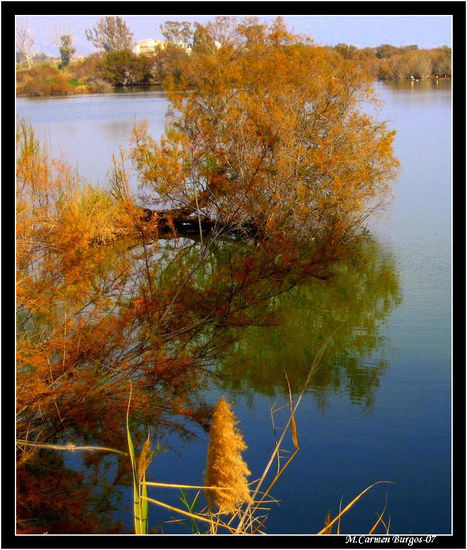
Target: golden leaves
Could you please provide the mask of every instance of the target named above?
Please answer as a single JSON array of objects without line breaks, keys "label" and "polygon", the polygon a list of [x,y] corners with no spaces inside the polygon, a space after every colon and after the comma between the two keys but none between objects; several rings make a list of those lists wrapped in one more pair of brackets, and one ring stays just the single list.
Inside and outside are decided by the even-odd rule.
[{"label": "golden leaves", "polygon": [[[357,109],[358,102],[371,98],[368,74],[331,50],[308,43],[291,33],[279,21],[267,26],[245,21],[236,30],[247,39],[230,48],[221,48],[209,55],[192,55],[186,78],[192,83],[192,92],[177,95],[175,89],[172,127],[158,145],[145,138],[135,149],[134,153],[142,184],[150,189],[152,199],[189,207],[200,215],[237,224],[253,218],[259,227],[269,227],[291,236],[297,233],[323,231],[337,213],[325,212],[331,203],[346,227],[373,207],[376,199],[380,199],[387,187],[384,182],[393,176],[396,163],[392,156],[392,137],[383,124],[378,124]],[[207,168],[207,157],[216,169]],[[177,140],[171,135],[174,128],[177,132]]]}]

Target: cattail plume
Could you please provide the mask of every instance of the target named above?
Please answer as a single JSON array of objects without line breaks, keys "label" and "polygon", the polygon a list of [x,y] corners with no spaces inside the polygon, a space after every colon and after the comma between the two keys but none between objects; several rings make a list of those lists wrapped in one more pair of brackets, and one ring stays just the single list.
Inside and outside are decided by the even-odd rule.
[{"label": "cattail plume", "polygon": [[213,410],[212,424],[210,430],[210,438],[207,457],[206,485],[212,487],[224,487],[224,490],[207,489],[206,494],[211,511],[216,505],[220,513],[231,513],[244,503],[248,503],[252,501],[248,487],[247,478],[250,472],[246,463],[242,457],[241,452],[247,448],[240,431],[236,426],[238,422],[228,403],[223,396],[216,404]]}]

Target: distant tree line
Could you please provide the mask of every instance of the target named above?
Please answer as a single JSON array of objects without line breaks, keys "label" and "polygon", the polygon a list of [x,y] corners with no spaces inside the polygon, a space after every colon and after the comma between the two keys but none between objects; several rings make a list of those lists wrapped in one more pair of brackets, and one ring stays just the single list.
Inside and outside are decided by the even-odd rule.
[{"label": "distant tree line", "polygon": [[[211,54],[219,47],[236,48],[241,41],[255,42],[255,34],[261,26],[251,18],[244,18],[240,22],[233,17],[218,17],[204,25],[182,21],[166,21],[160,28],[165,43],[154,48],[153,54],[137,55],[133,50],[133,33],[121,17],[101,17],[96,26],[85,31],[86,37],[98,51],[83,59],[72,59],[75,52],[72,33],[68,32],[58,32],[55,41],[61,61],[39,53],[34,47],[35,38],[31,30],[25,26],[17,28],[17,92],[21,95],[53,95],[109,91],[114,86],[142,86],[153,85],[162,87],[167,80],[190,80],[189,62],[198,56]],[[357,65],[376,79],[415,79],[451,76],[451,49],[447,46],[431,49],[421,49],[415,44],[399,47],[389,44],[382,44],[375,48],[358,48],[352,44],[340,43],[335,46],[324,48]],[[247,32],[241,34],[243,28]]]},{"label": "distant tree line", "polygon": [[366,68],[374,77],[382,79],[417,79],[435,77],[451,77],[451,48],[445,45],[438,48],[428,49],[421,49],[415,44],[398,47],[388,44],[382,44],[375,48],[364,48],[360,49],[353,45],[340,43],[333,47],[344,59],[352,60]]}]

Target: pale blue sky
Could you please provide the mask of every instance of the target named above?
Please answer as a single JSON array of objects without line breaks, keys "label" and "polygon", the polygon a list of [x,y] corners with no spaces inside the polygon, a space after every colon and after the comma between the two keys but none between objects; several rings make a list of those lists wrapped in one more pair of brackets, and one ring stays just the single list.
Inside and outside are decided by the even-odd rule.
[{"label": "pale blue sky", "polygon": [[[375,47],[385,42],[398,46],[410,44],[418,44],[420,48],[431,48],[443,45],[451,45],[451,16],[396,16],[392,15],[382,16],[315,16],[302,15],[298,16],[284,16],[287,25],[298,33],[307,34],[319,44],[332,45],[342,42],[361,47]],[[55,28],[59,27],[73,33],[77,54],[86,55],[94,51],[85,36],[85,29],[96,25],[100,16],[90,16],[33,15],[29,16],[17,16],[17,22],[26,23],[36,34],[36,46],[45,53],[57,55],[57,48],[51,43]],[[129,16],[122,13],[107,13],[102,15],[118,15],[124,18],[134,34],[135,41],[147,38],[161,39],[160,25],[167,20],[184,20],[205,23],[216,15],[214,11],[213,16],[161,15],[145,15]],[[261,21],[275,17],[260,15]],[[158,5],[151,3],[152,7]]]}]

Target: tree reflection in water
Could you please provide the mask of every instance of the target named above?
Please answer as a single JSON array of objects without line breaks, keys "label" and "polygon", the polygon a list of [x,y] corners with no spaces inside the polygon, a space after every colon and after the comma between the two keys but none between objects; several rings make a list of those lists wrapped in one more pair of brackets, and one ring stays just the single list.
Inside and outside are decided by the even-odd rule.
[{"label": "tree reflection in water", "polygon": [[[323,344],[327,342],[320,368],[314,377],[309,388],[319,406],[325,409],[329,392],[342,390],[355,403],[362,404],[366,410],[370,410],[374,402],[374,390],[378,387],[381,374],[389,364],[384,358],[384,340],[379,336],[380,329],[394,307],[401,303],[399,284],[394,258],[380,248],[377,242],[368,237],[354,246],[348,258],[334,266],[332,279],[323,281],[317,280],[300,285],[277,299],[275,324],[267,328],[249,328],[236,344],[234,350],[220,368],[223,388],[244,393],[257,392],[267,395],[274,395],[277,391],[288,392],[283,371],[287,373],[293,391],[298,392],[302,388],[311,363]],[[377,351],[381,351],[381,357],[376,356]]]},{"label": "tree reflection in water", "polygon": [[[248,356],[257,348],[252,338],[243,339],[244,329],[284,324],[281,351],[269,341],[256,373],[251,374],[251,361],[236,370],[237,386],[245,379],[255,391],[269,392],[282,381],[282,368],[286,369],[296,392],[320,344],[333,333],[325,361],[340,368],[323,369],[313,388],[350,382],[351,392],[367,397],[377,379],[362,375],[351,359],[377,345],[377,326],[395,302],[394,277],[384,275],[391,269],[379,264],[368,243],[360,261],[349,252],[359,239],[355,236],[368,216],[384,204],[399,163],[393,157],[394,131],[360,111],[362,101],[372,100],[372,76],[330,51],[288,31],[282,18],[264,26],[247,19],[236,27],[240,42],[191,57],[184,68],[189,80],[173,78],[167,89],[171,104],[171,122],[158,143],[148,133],[145,123],[137,124],[133,133],[132,167],[139,183],[139,198],[130,193],[124,155],[114,163],[109,190],[79,184],[79,177],[62,161],[52,161],[24,122],[18,125],[17,176],[17,429],[18,479],[48,454],[39,452],[33,444],[75,443],[125,450],[128,389],[132,380],[131,431],[135,441],[144,442],[149,428],[157,440],[170,429],[190,436],[190,421],[208,427],[210,408],[199,404],[198,391],[210,383],[213,373],[228,379],[227,359],[234,343]],[[42,507],[27,508],[33,484],[22,483],[18,497],[21,526],[43,531]],[[291,361],[292,330],[297,338],[302,330],[301,358]],[[130,461],[120,460],[115,480],[124,482]],[[52,520],[47,532],[66,531],[68,526]],[[201,233],[199,240],[184,232],[187,224]],[[327,280],[336,267],[341,287]],[[89,515],[97,507],[89,501],[80,508]],[[304,300],[310,307],[294,307],[294,300]],[[161,240],[162,229],[170,239]],[[295,294],[284,295],[299,285]]]},{"label": "tree reflection in water", "polygon": [[[115,334],[115,345],[87,348],[84,340],[80,346],[90,354],[80,366],[109,363],[109,355],[120,360],[136,386],[132,417],[132,429],[142,442],[149,425],[156,440],[172,429],[190,437],[189,422],[196,422],[208,430],[210,407],[199,403],[197,393],[211,382],[213,373],[218,384],[230,390],[268,394],[286,390],[284,369],[287,373],[293,391],[299,392],[319,347],[329,339],[321,366],[309,389],[323,408],[329,391],[344,389],[353,401],[371,407],[380,376],[387,364],[381,359],[367,366],[365,362],[382,344],[378,329],[401,298],[393,258],[385,254],[372,238],[364,237],[341,250],[303,246],[288,247],[279,242],[247,243],[228,238],[214,242],[202,263],[192,272],[202,253],[199,241],[184,238],[161,240],[158,246],[116,244],[112,253],[133,258],[128,282],[133,286],[126,299],[120,297],[118,315],[113,324],[122,334]],[[105,499],[96,497],[99,483],[88,481],[102,463],[103,453],[88,453],[85,473],[72,472],[54,450],[33,452],[30,447],[22,447],[18,472],[18,507],[20,532],[104,532],[109,529],[116,533],[121,526],[96,520],[105,516],[118,493],[118,485],[130,483],[127,459],[121,460],[111,483],[107,474],[100,474],[100,481],[107,485]],[[69,382],[70,395],[61,397],[59,411],[51,403],[42,409],[42,417],[29,418],[29,429],[41,433],[40,440],[48,443],[69,441],[108,445],[124,451],[124,413],[126,405],[125,378],[119,386],[121,392],[101,391],[99,400],[82,398],[97,381],[92,377]],[[98,374],[101,389],[106,385],[104,370]],[[112,415],[112,430],[106,429],[107,413]],[[101,328],[93,316],[93,325],[85,330]],[[128,348],[132,349],[132,362],[128,362]],[[345,260],[334,261],[345,254]],[[48,484],[53,471],[53,484]]]}]

